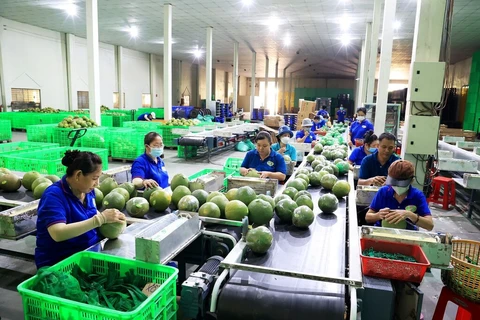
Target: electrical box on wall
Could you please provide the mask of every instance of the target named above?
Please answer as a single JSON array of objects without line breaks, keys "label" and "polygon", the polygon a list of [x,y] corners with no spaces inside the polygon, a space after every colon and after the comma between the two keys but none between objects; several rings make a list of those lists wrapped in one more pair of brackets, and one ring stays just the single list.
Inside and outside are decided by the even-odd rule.
[{"label": "electrical box on wall", "polygon": [[436,116],[412,116],[409,117],[408,128],[404,128],[405,136],[402,148],[404,148],[406,153],[410,154],[431,155],[435,156],[438,144],[438,135],[440,123],[440,117]]},{"label": "electrical box on wall", "polygon": [[440,102],[442,97],[442,91],[444,86],[445,66],[445,62],[414,62],[411,81],[410,101],[427,102]]}]

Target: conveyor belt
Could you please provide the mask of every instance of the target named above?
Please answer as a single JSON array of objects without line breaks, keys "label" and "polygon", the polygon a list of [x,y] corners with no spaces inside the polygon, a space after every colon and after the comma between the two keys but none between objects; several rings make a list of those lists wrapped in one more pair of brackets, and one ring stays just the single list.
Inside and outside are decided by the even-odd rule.
[{"label": "conveyor belt", "polygon": [[[219,297],[217,315],[219,320],[252,319],[272,320],[287,319],[299,320],[304,319],[344,319],[345,305],[345,286],[339,284],[300,279],[242,271],[235,271],[223,288]],[[282,224],[278,220],[272,221],[270,226],[274,235],[274,244],[265,256],[256,256],[250,253],[244,263],[268,267],[299,271],[309,273],[316,273],[336,277],[345,277],[346,209],[346,201],[343,199],[334,215],[318,214],[314,222],[308,230],[300,230],[293,226]],[[315,208],[314,213],[320,212],[317,205],[320,195],[324,193],[320,188],[310,188]]]}]

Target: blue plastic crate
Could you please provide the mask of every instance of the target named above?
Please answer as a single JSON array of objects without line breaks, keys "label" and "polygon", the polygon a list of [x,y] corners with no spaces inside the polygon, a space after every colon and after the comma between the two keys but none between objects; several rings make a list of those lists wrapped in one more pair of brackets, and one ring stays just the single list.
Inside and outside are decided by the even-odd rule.
[{"label": "blue plastic crate", "polygon": [[172,109],[172,113],[173,117],[178,119],[180,118],[184,118],[188,119],[190,116],[190,114],[194,108],[193,106],[173,106]]}]

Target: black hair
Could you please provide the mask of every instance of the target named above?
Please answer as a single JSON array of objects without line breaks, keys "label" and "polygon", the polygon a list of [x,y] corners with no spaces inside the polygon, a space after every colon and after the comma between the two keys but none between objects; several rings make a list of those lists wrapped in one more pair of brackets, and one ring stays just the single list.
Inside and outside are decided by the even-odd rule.
[{"label": "black hair", "polygon": [[366,116],[367,112],[367,111],[365,107],[360,107],[358,108],[357,109],[357,115],[359,112],[363,112]]},{"label": "black hair", "polygon": [[365,144],[370,144],[375,141],[379,139],[378,138],[374,133],[374,131],[370,130],[366,132],[363,137],[364,143]]},{"label": "black hair", "polygon": [[161,137],[160,134],[159,134],[156,132],[150,132],[146,134],[144,138],[144,144],[147,145],[148,145],[152,142],[158,137],[162,138]]},{"label": "black hair", "polygon": [[272,144],[272,139],[269,133],[264,131],[262,131],[257,134],[255,138],[255,142],[258,142],[260,140],[265,140],[265,139],[270,143],[268,144]]},{"label": "black hair", "polygon": [[396,138],[393,134],[386,132],[385,132],[380,135],[378,140],[381,141],[385,139],[396,142],[397,139]]},{"label": "black hair", "polygon": [[325,105],[323,105],[322,108],[324,110],[328,107]]},{"label": "black hair", "polygon": [[314,120],[320,120],[320,116],[316,115],[315,117],[314,115]]},{"label": "black hair", "polygon": [[82,171],[83,175],[86,175],[96,171],[99,168],[97,167],[102,165],[102,160],[97,154],[90,152],[85,152],[77,150],[67,150],[62,160],[62,164],[67,167],[66,175],[71,178],[75,171],[80,170]]}]

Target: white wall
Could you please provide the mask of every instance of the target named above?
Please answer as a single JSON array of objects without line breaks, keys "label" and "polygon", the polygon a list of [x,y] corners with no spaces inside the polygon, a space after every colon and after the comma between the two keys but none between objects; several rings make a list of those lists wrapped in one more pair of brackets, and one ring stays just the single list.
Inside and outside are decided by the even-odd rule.
[{"label": "white wall", "polygon": [[123,47],[122,66],[122,84],[125,95],[125,105],[126,109],[136,109],[142,107],[142,93],[150,93],[150,82],[149,59],[149,54],[124,48]]},{"label": "white wall", "polygon": [[163,83],[164,85],[163,72],[163,56],[161,56],[155,55],[155,63],[156,61],[155,71],[156,81],[157,97],[155,97],[156,101],[156,106],[158,107],[162,107],[164,106],[163,95],[164,90]]},{"label": "white wall", "polygon": [[2,56],[3,62],[6,92],[5,91],[7,105],[11,104],[11,88],[40,89],[41,101],[43,107],[50,107],[68,110],[68,108],[65,49],[63,38],[60,33],[0,18],[0,24],[4,26],[2,34]]}]

